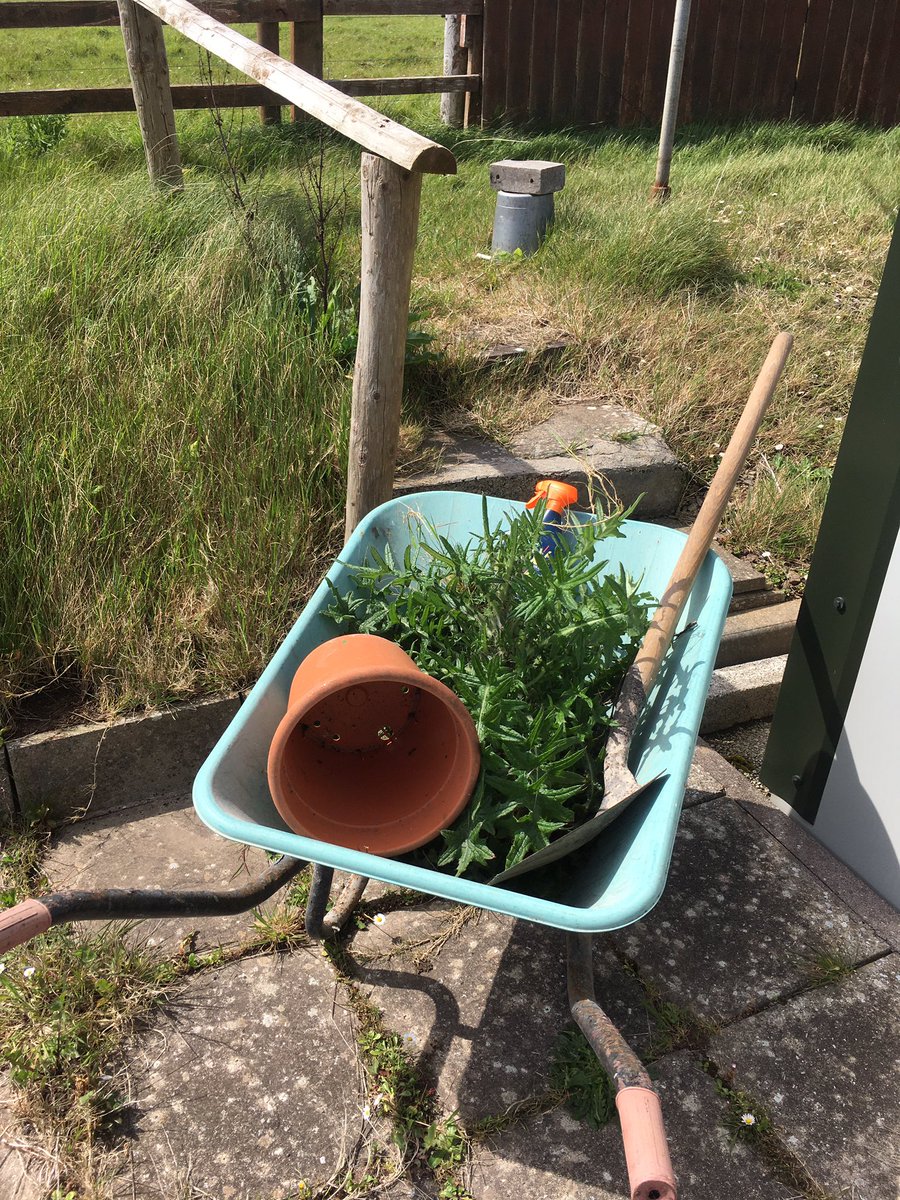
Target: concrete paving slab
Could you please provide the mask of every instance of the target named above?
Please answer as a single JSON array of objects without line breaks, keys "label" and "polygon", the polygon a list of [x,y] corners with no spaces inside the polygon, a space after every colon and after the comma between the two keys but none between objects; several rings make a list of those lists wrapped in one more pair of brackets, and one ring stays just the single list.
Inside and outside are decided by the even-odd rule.
[{"label": "concrete paving slab", "polygon": [[130,1066],[134,1122],[130,1168],[119,1178],[119,1197],[167,1200],[189,1184],[200,1194],[222,1200],[255,1200],[294,1195],[301,1179],[312,1185],[329,1178],[362,1130],[363,1085],[355,1051],[352,1021],[329,964],[317,948],[281,956],[246,959],[190,978],[168,1017],[144,1034],[136,1044]]},{"label": "concrete paving slab", "polygon": [[676,841],[666,890],[658,906],[641,922],[610,935],[617,948],[636,962],[640,971],[657,984],[671,1000],[713,1021],[731,1020],[800,989],[807,980],[816,956],[826,951],[856,965],[888,949],[884,942],[733,800],[725,796],[685,811]]},{"label": "concrete paving slab", "polygon": [[[435,901],[416,908],[387,914],[385,924],[356,935],[350,949],[359,977],[390,1028],[410,1037],[410,1047],[435,1083],[439,1100],[446,1111],[458,1110],[466,1123],[503,1112],[513,1103],[545,1091],[556,1035],[570,1021],[566,993],[565,934],[497,915]],[[653,1030],[638,983],[624,972],[607,945],[599,938],[594,946],[598,997],[639,1054],[647,1050]]]},{"label": "concrete paving slab", "polygon": [[685,808],[725,795],[725,788],[718,769],[720,760],[714,761],[719,758],[705,745],[699,742],[695,749],[690,769],[683,803]]},{"label": "concrete paving slab", "polygon": [[84,725],[12,740],[6,749],[22,813],[46,809],[54,820],[69,818],[83,810],[93,816],[157,798],[189,793],[195,774],[239,707],[240,698],[235,695],[175,706],[165,711],[117,720],[111,723]]},{"label": "concrete paving slab", "polygon": [[[177,888],[207,887],[221,889],[237,886],[264,868],[268,859],[262,851],[230,842],[207,829],[196,816],[186,796],[174,801],[153,803],[121,813],[75,823],[57,833],[43,865],[54,889],[118,887]],[[197,930],[196,946],[200,949],[237,942],[252,929],[252,913],[231,916],[169,919],[142,923],[136,928],[139,936],[172,950],[182,939]]]},{"label": "concrete paving slab", "polygon": [[736,1085],[765,1101],[789,1149],[797,1154],[820,1185],[831,1194],[856,1200],[888,1200],[900,1194],[900,1010],[900,956],[892,954],[829,986],[798,996],[785,1005],[777,1005],[725,1031],[713,1044],[710,1053],[721,1069],[732,1069]]},{"label": "concrete paving slab", "polygon": [[[627,1200],[629,1193],[619,1127],[615,1120],[601,1130],[594,1130],[559,1109],[514,1125],[476,1150],[472,1171],[472,1194],[476,1200],[507,1200],[511,1197],[545,1200]],[[722,1125],[725,1109],[710,1079],[698,1067],[679,1055],[657,1063],[656,1083],[660,1092],[673,1164],[684,1200],[720,1200],[727,1195],[747,1200],[788,1200],[793,1196],[775,1178],[749,1145],[733,1140]]]},{"label": "concrete paving slab", "polygon": [[626,506],[642,496],[639,515],[644,519],[673,514],[680,500],[685,480],[684,471],[662,439],[658,428],[624,409],[611,405],[580,400],[559,405],[549,419],[518,437],[508,448],[480,437],[450,432],[437,435],[429,445],[441,455],[441,465],[436,471],[400,479],[395,486],[396,496],[435,488],[488,493],[497,496],[526,500],[532,493],[536,479],[555,478],[578,486],[581,506],[588,506],[587,472],[603,475]]}]

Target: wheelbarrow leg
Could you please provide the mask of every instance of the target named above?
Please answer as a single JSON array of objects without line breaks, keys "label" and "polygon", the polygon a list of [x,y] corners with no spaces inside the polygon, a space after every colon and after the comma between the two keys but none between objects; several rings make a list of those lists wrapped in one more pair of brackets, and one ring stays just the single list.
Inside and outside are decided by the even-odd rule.
[{"label": "wheelbarrow leg", "polygon": [[619,1114],[632,1200],[677,1200],[676,1183],[669,1155],[659,1098],[643,1065],[612,1022],[596,1001],[593,976],[592,937],[588,934],[569,934],[567,938],[568,962],[568,994],[572,1015],[615,1084],[616,1104]]},{"label": "wheelbarrow leg", "polygon": [[217,916],[236,914],[258,906],[291,880],[307,864],[303,861],[284,857],[269,865],[262,873],[240,886],[226,891],[207,890],[123,889],[82,890],[57,893],[24,901],[0,913],[0,953],[27,941],[55,925],[71,921],[147,919],[151,918]]},{"label": "wheelbarrow leg", "polygon": [[352,874],[330,911],[326,912],[334,875],[333,868],[316,865],[313,872],[313,878],[305,915],[305,928],[308,936],[317,941],[335,936],[343,926],[360,900],[369,881],[367,877]]}]

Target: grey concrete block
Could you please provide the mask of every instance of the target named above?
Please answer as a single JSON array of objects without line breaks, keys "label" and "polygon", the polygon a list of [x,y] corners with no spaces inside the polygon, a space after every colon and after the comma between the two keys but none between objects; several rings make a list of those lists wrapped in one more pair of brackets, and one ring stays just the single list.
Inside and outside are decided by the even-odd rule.
[{"label": "grey concrete block", "polygon": [[777,1130],[828,1195],[853,1197],[857,1200],[885,1200],[896,1195],[900,1160],[900,1019],[900,957],[892,955],[856,971],[832,985],[801,995],[728,1029],[713,1042],[710,1053],[721,1069],[731,1071],[737,1086],[758,1097],[769,1106]]},{"label": "grey concrete block", "polygon": [[522,194],[538,195],[556,192],[564,188],[566,173],[565,164],[556,162],[537,160],[500,160],[490,165],[490,177],[491,185],[494,190]]},{"label": "grey concrete block", "polygon": [[314,1190],[334,1172],[343,1151],[367,1133],[351,1013],[345,1004],[335,1002],[336,980],[320,949],[314,948],[282,956],[247,959],[189,978],[166,1017],[142,1035],[129,1061],[130,1089],[136,1127],[130,1149],[131,1165],[121,1182],[120,1199],[162,1200],[194,1194],[241,1200],[296,1196],[299,1181],[306,1180]]},{"label": "grey concrete block", "polygon": [[46,808],[54,821],[85,813],[94,816],[158,798],[179,796],[189,792],[196,772],[236,712],[240,702],[236,695],[175,706],[168,710],[102,724],[85,725],[14,740],[8,744],[9,758],[21,810],[26,813]]},{"label": "grey concrete block", "polygon": [[[556,1037],[570,1019],[566,991],[565,935],[558,931],[436,901],[410,910],[387,912],[385,925],[355,936],[350,951],[358,976],[389,1027],[409,1038],[412,1050],[435,1085],[439,1101],[446,1111],[458,1110],[466,1123],[503,1112],[513,1103],[545,1091]],[[653,1032],[638,983],[625,973],[603,939],[594,940],[597,997],[639,1054],[647,1051]]]},{"label": "grey concrete block", "polygon": [[[265,868],[267,860],[263,851],[231,842],[210,831],[197,819],[187,796],[173,802],[157,802],[68,825],[55,836],[42,866],[54,890],[117,887],[158,888],[227,888],[240,886]],[[252,930],[252,914],[247,912],[230,916],[180,918],[138,923],[135,936],[172,950],[187,936],[195,932],[198,951],[242,940]]]},{"label": "grey concrete block", "polygon": [[643,495],[637,515],[641,519],[670,514],[678,507],[685,481],[684,471],[661,437],[657,428],[626,410],[609,405],[580,402],[560,406],[548,420],[519,436],[509,447],[467,435],[444,433],[433,440],[433,448],[440,452],[442,461],[438,470],[398,480],[394,490],[397,495],[432,489],[461,490],[523,500],[530,498],[538,478],[558,479],[578,486],[580,505],[588,507],[590,499],[588,480],[591,473],[604,476],[623,504],[629,505]]},{"label": "grey concrete block", "polygon": [[776,657],[717,669],[713,674],[701,724],[701,734],[715,732],[735,725],[769,717],[773,714],[787,659],[787,654]]},{"label": "grey concrete block", "polygon": [[694,807],[683,813],[665,891],[657,907],[641,921],[611,935],[612,941],[673,1001],[715,1022],[736,1019],[804,986],[818,954],[829,953],[858,964],[887,949],[883,941],[734,801],[727,797]]},{"label": "grey concrete block", "polygon": [[786,655],[790,648],[801,600],[791,600],[781,604],[762,607],[741,613],[733,614],[727,618],[716,660],[716,667],[724,667]]},{"label": "grey concrete block", "polygon": [[[575,1120],[562,1108],[511,1126],[475,1149],[472,1176],[472,1194],[475,1200],[610,1200],[626,1200],[630,1196],[619,1127],[615,1119],[599,1131]],[[722,1125],[726,1110],[710,1078],[682,1056],[673,1056],[658,1063],[653,1072],[660,1094],[673,1166],[679,1185],[679,1194],[691,1200],[720,1200],[727,1195],[747,1200],[787,1200],[788,1194],[750,1145],[732,1140]]]}]

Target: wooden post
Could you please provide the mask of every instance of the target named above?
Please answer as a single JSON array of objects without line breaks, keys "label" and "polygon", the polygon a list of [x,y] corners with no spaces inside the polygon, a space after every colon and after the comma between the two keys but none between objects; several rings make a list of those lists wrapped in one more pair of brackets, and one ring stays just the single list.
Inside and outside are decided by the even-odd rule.
[{"label": "wooden post", "polygon": [[[291,62],[303,70],[321,79],[323,74],[323,1],[318,0],[317,5],[318,12],[312,17],[291,24]],[[295,122],[304,120],[304,114],[299,108],[291,106],[291,120]],[[317,0],[312,0],[315,7]]]},{"label": "wooden post", "polygon": [[[445,18],[443,72],[445,76],[466,74],[468,56],[463,44],[463,16],[448,14]],[[463,125],[464,118],[465,94],[460,92],[449,92],[441,94],[440,113],[441,120],[445,125],[458,128]]]},{"label": "wooden post", "polygon": [[[483,88],[484,66],[484,37],[484,16],[471,14],[464,17],[464,37],[467,53],[467,73],[478,75]],[[480,87],[477,92],[465,92],[465,128],[481,123],[482,109],[482,91]]]},{"label": "wooden post", "polygon": [[119,13],[134,98],[151,182],[156,186],[181,189],[183,180],[175,123],[167,60],[161,19],[129,0],[118,0]]},{"label": "wooden post", "polygon": [[422,174],[407,171],[378,156],[364,152],[361,167],[362,254],[359,334],[353,385],[345,530],[347,536],[367,512],[391,497],[399,430],[412,271],[417,236]]},{"label": "wooden post", "polygon": [[[280,24],[276,22],[257,22],[257,41],[260,46],[276,54],[280,54]],[[259,109],[260,122],[265,125],[279,124],[281,120],[281,107],[277,105],[262,105]]]}]

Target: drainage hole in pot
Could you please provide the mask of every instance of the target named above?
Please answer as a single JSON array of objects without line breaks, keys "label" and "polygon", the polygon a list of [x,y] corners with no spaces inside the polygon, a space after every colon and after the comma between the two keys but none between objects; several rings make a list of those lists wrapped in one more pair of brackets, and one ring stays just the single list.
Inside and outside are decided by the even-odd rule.
[{"label": "drainage hole in pot", "polygon": [[340,740],[340,735],[339,733],[336,733],[332,734],[331,739],[334,742],[339,742]]},{"label": "drainage hole in pot", "polygon": [[377,735],[382,742],[386,743],[390,743],[394,736],[394,731],[390,725],[386,724],[377,730]]},{"label": "drainage hole in pot", "polygon": [[320,720],[316,720],[312,723],[314,728],[318,728],[322,725]]},{"label": "drainage hole in pot", "polygon": [[405,685],[401,687],[401,691],[404,695],[409,693],[410,689],[408,686]]}]

